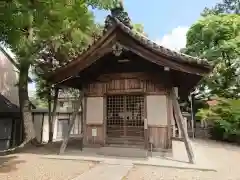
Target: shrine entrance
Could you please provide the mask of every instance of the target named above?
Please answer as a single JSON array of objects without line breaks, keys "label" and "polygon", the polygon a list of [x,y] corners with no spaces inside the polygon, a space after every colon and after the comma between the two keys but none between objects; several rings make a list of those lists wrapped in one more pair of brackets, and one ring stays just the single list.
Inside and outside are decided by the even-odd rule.
[{"label": "shrine entrance", "polygon": [[107,116],[106,130],[107,136],[107,143],[112,144],[122,144],[120,143],[127,144],[134,144],[134,142],[140,142],[144,143],[144,121],[145,113],[144,115],[145,110],[144,103],[144,96],[142,95],[110,95],[112,96],[107,96],[107,102],[106,106]]}]

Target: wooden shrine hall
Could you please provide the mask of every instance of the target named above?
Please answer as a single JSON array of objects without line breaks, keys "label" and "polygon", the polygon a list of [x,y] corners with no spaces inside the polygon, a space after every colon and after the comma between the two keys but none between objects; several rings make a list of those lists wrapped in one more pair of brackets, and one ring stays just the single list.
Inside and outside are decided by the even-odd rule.
[{"label": "wooden shrine hall", "polygon": [[84,126],[83,130],[84,144],[89,146],[93,145],[106,146],[114,144],[126,146],[135,145],[149,150],[150,144],[156,150],[171,148],[171,141],[175,124],[177,124],[179,130],[183,131],[183,136],[187,150],[190,148],[186,131],[182,123],[182,117],[177,99],[178,97],[187,98],[190,92],[204,76],[208,74],[212,68],[206,61],[167,49],[155,43],[128,27],[117,18],[110,16],[111,24],[101,37],[97,40],[75,60],[51,73],[47,80],[55,85],[80,89],[84,93],[83,104],[83,119]]}]

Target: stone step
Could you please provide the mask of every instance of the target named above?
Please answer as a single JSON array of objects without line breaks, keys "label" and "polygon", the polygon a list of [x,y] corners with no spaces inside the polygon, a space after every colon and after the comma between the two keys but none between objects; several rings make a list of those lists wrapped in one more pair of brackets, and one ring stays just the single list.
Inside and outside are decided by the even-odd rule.
[{"label": "stone step", "polygon": [[144,144],[107,144],[107,147],[111,147],[122,148],[131,148],[144,149]]},{"label": "stone step", "polygon": [[122,144],[131,145],[136,145],[144,147],[144,139],[140,138],[107,138],[106,142],[108,143],[106,144],[120,144],[118,145]]},{"label": "stone step", "polygon": [[144,149],[137,148],[125,147],[103,147],[99,148],[99,149],[97,154],[102,155],[109,156],[126,157],[144,158],[146,158],[148,156],[148,152]]}]

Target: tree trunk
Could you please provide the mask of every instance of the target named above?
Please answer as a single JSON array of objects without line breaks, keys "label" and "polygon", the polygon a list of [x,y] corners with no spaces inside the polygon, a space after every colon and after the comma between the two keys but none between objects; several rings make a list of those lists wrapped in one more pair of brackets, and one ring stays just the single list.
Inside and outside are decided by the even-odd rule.
[{"label": "tree trunk", "polygon": [[[49,143],[52,143],[53,142],[53,138],[54,126],[55,125],[57,112],[56,113],[57,105],[59,90],[59,88],[55,88],[54,91],[53,107],[51,114],[51,121],[49,125]],[[50,114],[49,115],[50,117]]]},{"label": "tree trunk", "polygon": [[24,73],[22,69],[19,74],[19,97],[20,111],[23,122],[24,128],[24,142],[25,144],[35,138],[35,132],[34,125],[32,120],[32,116],[30,104],[28,94],[28,71],[27,69]]},{"label": "tree trunk", "polygon": [[77,115],[79,112],[80,107],[82,102],[82,93],[79,93],[79,97],[77,102],[75,106],[74,105],[74,110],[71,118],[70,121],[69,127],[66,137],[64,137],[64,139],[61,145],[59,154],[63,154],[65,151],[70,135],[72,129]]}]

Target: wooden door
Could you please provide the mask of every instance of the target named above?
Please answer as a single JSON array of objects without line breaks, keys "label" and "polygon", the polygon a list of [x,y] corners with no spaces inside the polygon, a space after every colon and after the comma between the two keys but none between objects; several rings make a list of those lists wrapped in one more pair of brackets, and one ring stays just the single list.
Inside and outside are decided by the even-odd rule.
[{"label": "wooden door", "polygon": [[107,108],[106,112],[107,116],[106,121],[108,122],[106,123],[107,129],[107,137],[114,138],[137,138],[141,139],[144,138],[144,104],[144,96],[140,95],[110,95],[112,96],[107,96]]}]

